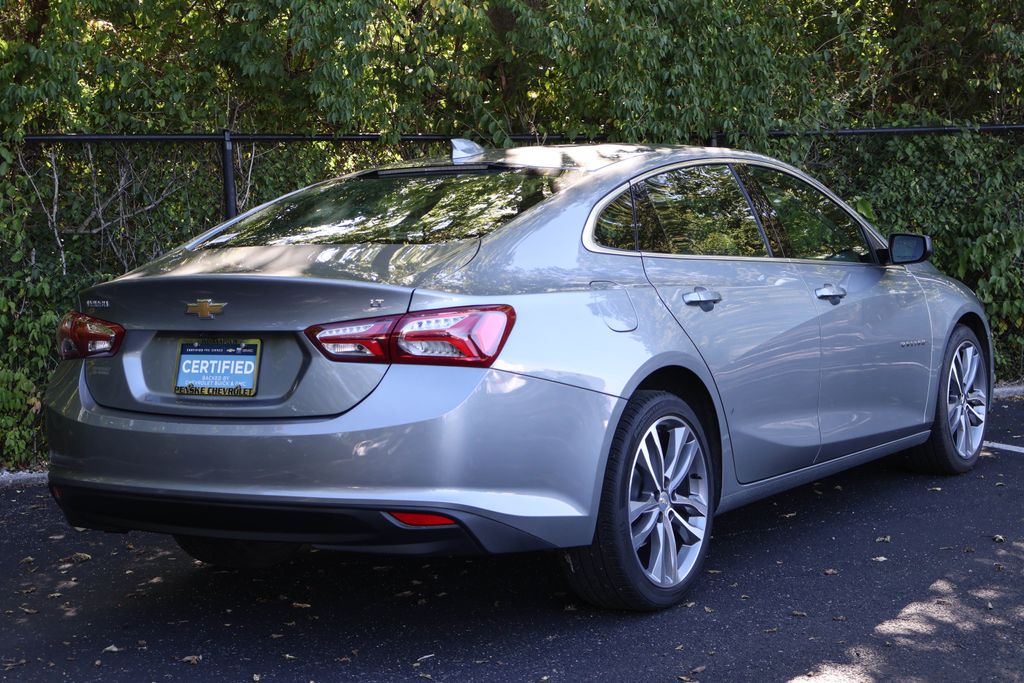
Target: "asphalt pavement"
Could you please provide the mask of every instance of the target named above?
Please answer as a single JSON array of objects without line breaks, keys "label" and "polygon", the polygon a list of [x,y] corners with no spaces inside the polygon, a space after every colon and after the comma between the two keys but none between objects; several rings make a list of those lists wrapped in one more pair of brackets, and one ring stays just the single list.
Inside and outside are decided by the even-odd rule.
[{"label": "asphalt pavement", "polygon": [[[658,614],[625,614],[592,609],[569,593],[550,555],[446,559],[361,558],[317,551],[281,568],[252,574],[221,570],[193,562],[165,536],[141,533],[117,535],[70,529],[44,487],[0,489],[0,681],[144,681],[191,680],[258,681],[417,680],[578,681],[786,681],[1024,681],[1024,452],[989,447],[974,472],[956,478],[910,474],[889,461],[870,464],[723,515],[718,519],[705,574],[682,606]],[[1024,401],[1004,400],[992,408],[988,441],[1024,448]]]}]

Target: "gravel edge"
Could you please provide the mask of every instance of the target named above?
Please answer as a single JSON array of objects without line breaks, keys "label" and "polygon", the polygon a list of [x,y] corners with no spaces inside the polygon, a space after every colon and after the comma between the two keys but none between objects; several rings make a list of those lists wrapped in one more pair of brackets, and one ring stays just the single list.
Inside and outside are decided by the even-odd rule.
[{"label": "gravel edge", "polygon": [[0,490],[15,487],[41,486],[47,483],[47,472],[44,471],[12,472],[5,470],[0,470]]}]

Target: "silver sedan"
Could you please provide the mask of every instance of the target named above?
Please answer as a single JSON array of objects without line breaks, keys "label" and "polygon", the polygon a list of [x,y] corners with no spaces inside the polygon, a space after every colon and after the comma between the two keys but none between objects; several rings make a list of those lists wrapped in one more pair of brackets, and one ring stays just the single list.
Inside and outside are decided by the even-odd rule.
[{"label": "silver sedan", "polygon": [[655,609],[675,604],[700,573],[717,513],[895,452],[915,467],[946,473],[966,472],[979,459],[993,374],[991,335],[983,308],[969,289],[930,266],[931,239],[903,232],[885,238],[814,178],[771,158],[728,149],[615,145],[536,147],[486,151],[466,141],[454,141],[452,156],[366,171],[316,184],[259,206],[118,279],[85,290],[57,330],[61,361],[44,400],[51,450],[50,487],[71,524],[111,531],[144,530],[171,534],[199,560],[230,566],[273,565],[310,546],[365,552],[426,553],[557,551],[570,584],[587,600],[612,608]]}]

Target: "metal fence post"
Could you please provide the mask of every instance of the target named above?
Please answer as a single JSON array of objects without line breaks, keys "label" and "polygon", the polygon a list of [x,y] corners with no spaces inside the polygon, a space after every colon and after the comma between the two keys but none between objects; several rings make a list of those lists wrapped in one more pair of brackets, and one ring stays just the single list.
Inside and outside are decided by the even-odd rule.
[{"label": "metal fence post", "polygon": [[237,202],[232,153],[233,148],[230,130],[224,129],[223,134],[222,157],[223,190],[224,204],[224,215],[225,219],[229,219],[234,218],[237,214]]}]

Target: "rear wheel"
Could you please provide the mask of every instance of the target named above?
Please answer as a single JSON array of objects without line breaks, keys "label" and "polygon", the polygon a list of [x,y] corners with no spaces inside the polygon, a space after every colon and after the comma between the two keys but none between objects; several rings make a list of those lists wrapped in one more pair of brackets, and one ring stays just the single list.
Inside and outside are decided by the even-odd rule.
[{"label": "rear wheel", "polygon": [[193,558],[212,565],[231,568],[248,569],[265,568],[286,562],[296,555],[301,548],[301,544],[291,543],[211,538],[194,536],[174,535],[175,540],[181,549]]},{"label": "rear wheel", "polygon": [[976,464],[984,439],[989,398],[989,373],[980,342],[974,332],[964,325],[954,328],[947,347],[940,375],[935,419],[929,441],[909,453],[911,463],[916,469],[939,474],[959,474],[969,471]]},{"label": "rear wheel", "polygon": [[715,488],[714,472],[703,427],[688,403],[667,392],[641,391],[629,402],[615,436],[609,457],[594,541],[590,546],[564,551],[564,570],[571,585],[582,598],[600,606],[619,609],[652,610],[666,608],[678,602],[698,576],[705,557],[713,521],[711,511]]}]

